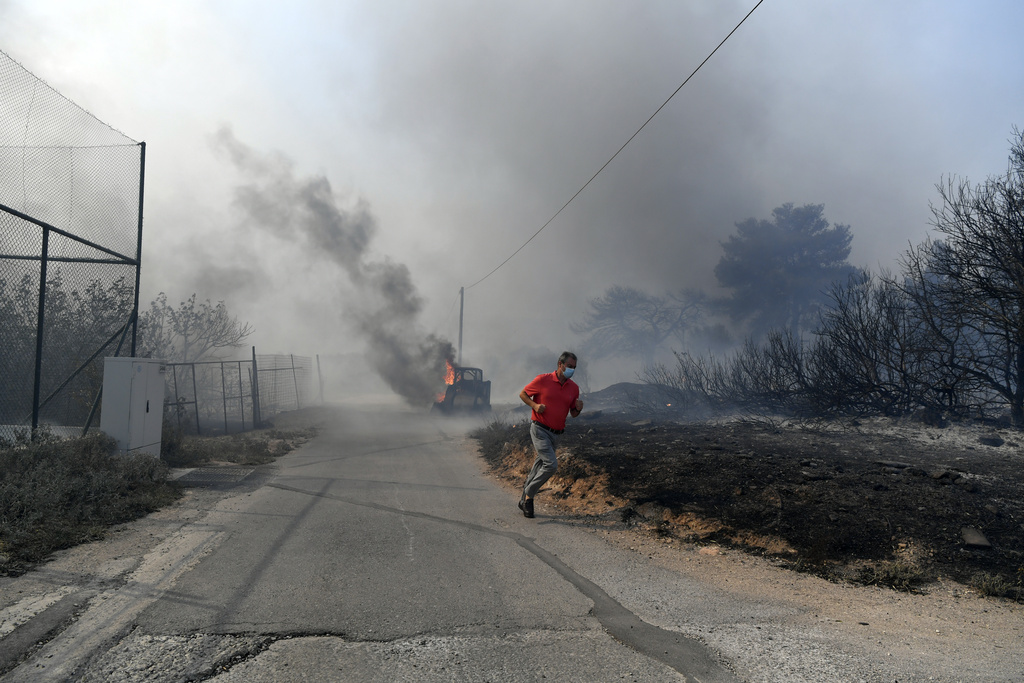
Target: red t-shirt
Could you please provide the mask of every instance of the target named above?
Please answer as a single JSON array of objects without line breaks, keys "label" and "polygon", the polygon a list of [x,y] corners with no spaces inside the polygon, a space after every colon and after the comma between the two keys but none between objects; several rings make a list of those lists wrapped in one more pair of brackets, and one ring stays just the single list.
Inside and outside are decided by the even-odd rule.
[{"label": "red t-shirt", "polygon": [[571,379],[567,379],[564,384],[559,384],[557,371],[536,376],[524,389],[525,393],[535,402],[546,406],[544,413],[540,414],[532,410],[532,419],[555,430],[564,430],[566,418],[579,396],[579,387]]}]

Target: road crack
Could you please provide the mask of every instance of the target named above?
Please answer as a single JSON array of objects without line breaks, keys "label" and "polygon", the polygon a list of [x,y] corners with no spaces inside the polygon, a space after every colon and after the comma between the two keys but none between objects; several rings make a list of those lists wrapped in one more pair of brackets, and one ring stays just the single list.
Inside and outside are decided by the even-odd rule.
[{"label": "road crack", "polygon": [[399,515],[456,526],[481,533],[503,537],[513,541],[549,566],[594,603],[593,615],[613,637],[638,652],[669,666],[692,681],[704,682],[737,680],[732,671],[701,641],[681,633],[667,630],[645,622],[614,599],[596,584],[578,573],[552,553],[541,547],[535,539],[511,530],[501,530],[483,525],[346,497],[319,491],[311,491],[274,482],[268,486],[305,495],[313,496]]}]

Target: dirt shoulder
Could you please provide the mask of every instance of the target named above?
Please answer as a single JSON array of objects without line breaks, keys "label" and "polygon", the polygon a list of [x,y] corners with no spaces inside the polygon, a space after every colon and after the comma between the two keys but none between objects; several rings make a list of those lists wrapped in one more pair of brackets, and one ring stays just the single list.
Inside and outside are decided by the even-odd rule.
[{"label": "dirt shoulder", "polygon": [[[685,424],[647,419],[629,421],[603,416],[571,422],[559,445],[560,469],[541,495],[567,513],[596,521],[613,519],[653,537],[730,547],[769,558],[780,565],[834,579],[920,590],[939,579],[952,579],[985,594],[1024,599],[1024,454],[1022,433],[980,425],[939,428],[881,420],[808,424],[742,420]],[[481,432],[481,452],[497,478],[520,485],[533,459],[525,414],[510,422],[493,425]]]}]

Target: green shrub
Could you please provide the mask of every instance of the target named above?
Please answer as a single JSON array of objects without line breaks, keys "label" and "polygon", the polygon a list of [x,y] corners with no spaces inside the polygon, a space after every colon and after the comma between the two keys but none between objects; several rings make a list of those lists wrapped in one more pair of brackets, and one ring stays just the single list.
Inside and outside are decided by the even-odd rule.
[{"label": "green shrub", "polygon": [[54,551],[101,537],[107,527],[143,516],[177,499],[181,495],[178,487],[167,481],[167,467],[157,459],[144,455],[118,456],[115,441],[99,432],[81,438],[69,440],[43,439],[27,445],[8,445],[0,451],[0,575],[19,573],[32,564],[41,561]]}]

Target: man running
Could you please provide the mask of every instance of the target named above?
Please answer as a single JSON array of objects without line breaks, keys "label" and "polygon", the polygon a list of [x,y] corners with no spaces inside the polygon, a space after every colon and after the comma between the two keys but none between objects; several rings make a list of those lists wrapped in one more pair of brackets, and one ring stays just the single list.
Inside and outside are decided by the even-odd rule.
[{"label": "man running", "polygon": [[577,357],[573,352],[565,351],[559,356],[555,372],[538,375],[520,393],[521,400],[532,409],[530,434],[536,453],[536,459],[526,480],[519,506],[526,518],[534,518],[534,497],[543,485],[557,470],[556,450],[558,438],[564,431],[566,416],[576,417],[582,412],[583,404],[579,397],[579,386],[570,379],[577,365]]}]

